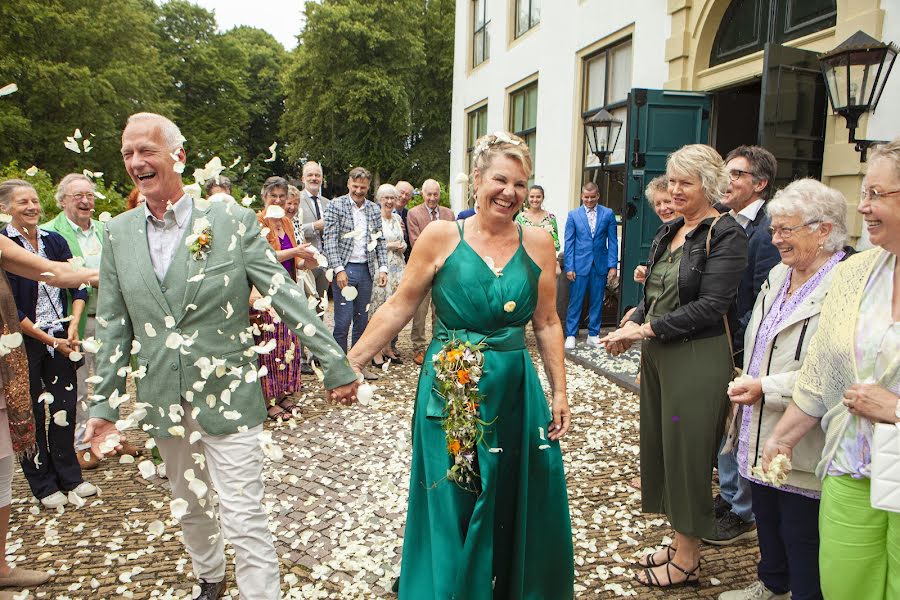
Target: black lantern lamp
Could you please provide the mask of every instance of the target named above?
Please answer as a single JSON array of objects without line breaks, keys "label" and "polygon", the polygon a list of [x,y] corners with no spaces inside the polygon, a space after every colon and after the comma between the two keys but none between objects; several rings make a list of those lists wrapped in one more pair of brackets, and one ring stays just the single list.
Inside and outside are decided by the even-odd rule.
[{"label": "black lantern lamp", "polygon": [[861,162],[865,162],[868,148],[872,145],[880,142],[874,140],[856,139],[856,130],[860,118],[863,114],[874,111],[880,99],[898,53],[898,48],[893,44],[880,42],[862,31],[858,31],[831,51],[818,57],[824,77],[828,94],[833,110],[845,118],[849,131],[849,141],[856,144],[856,149],[861,155]]},{"label": "black lantern lamp", "polygon": [[597,157],[602,170],[617,145],[623,122],[604,109],[602,109],[584,121],[585,132],[591,153]]}]

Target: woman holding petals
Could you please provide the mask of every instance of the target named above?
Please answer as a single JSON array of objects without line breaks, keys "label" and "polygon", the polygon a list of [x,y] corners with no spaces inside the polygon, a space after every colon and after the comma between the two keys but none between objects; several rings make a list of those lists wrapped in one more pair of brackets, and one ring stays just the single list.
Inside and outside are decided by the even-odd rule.
[{"label": "woman holding petals", "polygon": [[[16,304],[6,275],[0,272],[0,587],[33,588],[46,582],[50,577],[49,573],[11,566],[6,560],[6,545],[12,496],[11,484],[15,459],[20,458],[32,460],[38,451],[32,401],[29,388],[28,362]],[[97,270],[73,269],[67,264],[55,263],[27,251],[5,236],[0,236],[0,269],[25,280],[44,281],[57,288],[75,288],[83,284],[97,284]],[[11,180],[0,184],[0,203],[19,189],[33,190],[28,183]],[[18,593],[0,592],[0,600],[12,600]],[[51,276],[46,273],[58,273]]]},{"label": "woman holding petals", "polygon": [[[259,368],[266,367],[266,374],[260,378],[269,417],[276,421],[289,419],[296,414],[297,408],[289,396],[301,390],[301,366],[302,350],[296,337],[284,323],[273,315],[266,302],[266,297],[260,295],[261,290],[254,295],[256,299],[252,302],[251,319],[260,333],[253,335],[258,346],[270,346],[258,358]],[[288,182],[280,177],[270,177],[264,183],[261,194],[265,207],[256,215],[278,261],[285,267],[285,276],[295,280],[299,269],[315,265],[314,255],[307,244],[297,244],[291,220],[285,214],[284,205],[288,197]],[[272,281],[273,286],[280,285],[278,281]]]},{"label": "woman holding petals", "polygon": [[873,463],[884,456],[873,443],[877,428],[891,431],[900,421],[900,234],[900,137],[889,143],[871,150],[858,206],[874,248],[848,258],[835,269],[833,283],[821,309],[820,323],[797,379],[790,404],[765,443],[762,461],[764,470],[780,453],[789,457],[801,454],[801,442],[812,429],[821,427],[825,435],[824,450],[814,472],[823,481],[819,518],[819,565],[822,595],[829,599],[893,600],[900,597],[900,513],[873,507]]},{"label": "woman holding petals", "polygon": [[[88,296],[86,289],[61,289],[42,282],[11,275],[9,279],[25,339],[25,349],[28,356],[28,378],[36,427],[38,460],[22,459],[22,468],[33,494],[45,507],[55,508],[68,503],[67,493],[73,492],[81,498],[97,494],[96,486],[84,481],[74,448],[76,397],[76,364],[80,359],[78,333],[78,323]],[[13,220],[0,232],[26,251],[51,260],[66,261],[72,258],[68,245],[58,233],[38,229],[41,212],[38,194],[31,185],[21,180],[9,180],[0,185],[0,208],[11,216]],[[49,415],[50,423],[44,426]]]},{"label": "woman holding petals", "polygon": [[790,403],[799,371],[806,357],[810,342],[819,326],[822,303],[828,292],[837,266],[853,250],[841,249],[847,237],[846,200],[842,194],[813,179],[801,179],[779,191],[765,209],[771,220],[772,243],[779,251],[782,261],[771,270],[758,296],[745,335],[744,376],[728,386],[731,402],[748,407],[733,425],[728,439],[739,438],[737,456],[740,475],[749,481],[761,555],[757,568],[758,580],[746,589],[722,593],[718,600],[738,600],[791,594],[794,600],[821,600],[818,564],[818,520],[821,483],[814,473],[824,445],[824,436],[818,427],[807,433],[794,451],[793,466],[784,484],[777,486],[764,479],[759,472],[762,445]]},{"label": "woman holding petals", "polygon": [[[406,263],[404,256],[407,246],[404,237],[404,231],[400,215],[394,212],[394,206],[399,197],[399,191],[392,184],[383,184],[376,190],[375,201],[381,208],[382,226],[382,231],[388,258],[387,265],[388,270],[387,285],[374,287],[369,310],[370,317],[375,314],[382,304],[396,291],[404,271]],[[401,360],[392,347],[390,342],[373,358],[373,366],[381,367],[385,359],[389,359],[393,363],[402,364]]]},{"label": "woman holding petals", "polygon": [[716,534],[710,479],[729,407],[726,391],[733,367],[726,326],[747,259],[747,236],[731,215],[719,215],[715,206],[727,188],[728,178],[722,158],[712,147],[696,144],[683,147],[667,157],[668,186],[678,217],[660,227],[651,245],[643,298],[626,325],[601,339],[608,352],[616,356],[641,341],[640,424],[642,511],[665,514],[677,534],[671,547],[642,557],[637,581],[643,585],[668,588],[700,584],[700,539]]},{"label": "woman holding petals", "polygon": [[[470,600],[510,598],[563,600],[574,597],[573,547],[564,473],[559,441],[569,429],[570,415],[566,393],[562,329],[556,310],[556,260],[553,239],[544,229],[517,225],[513,220],[525,200],[533,160],[523,139],[504,132],[480,137],[473,150],[476,215],[460,222],[435,221],[422,230],[398,289],[379,309],[347,357],[358,371],[406,325],[430,288],[439,319],[420,374],[412,432],[413,443],[408,512],[399,585],[400,600],[464,598]],[[525,344],[525,325],[531,322],[552,392],[551,410]]]}]

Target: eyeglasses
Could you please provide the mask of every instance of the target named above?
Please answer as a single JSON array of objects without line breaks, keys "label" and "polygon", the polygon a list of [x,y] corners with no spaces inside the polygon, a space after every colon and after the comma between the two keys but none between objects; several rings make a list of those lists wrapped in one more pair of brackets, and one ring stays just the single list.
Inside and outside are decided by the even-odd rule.
[{"label": "eyeglasses", "polygon": [[69,197],[71,197],[79,201],[87,199],[88,200],[94,200],[96,197],[94,193],[86,192],[87,193],[65,194]]},{"label": "eyeglasses", "polygon": [[900,189],[888,192],[880,192],[871,188],[867,190],[863,188],[860,192],[860,201],[864,201],[869,199],[875,202],[880,202],[883,198],[895,195],[900,193]]},{"label": "eyeglasses", "polygon": [[744,175],[749,175],[753,176],[753,173],[751,172],[738,169],[733,169],[729,171],[729,176],[731,181],[735,181],[739,179]]},{"label": "eyeglasses", "polygon": [[788,239],[792,238],[794,231],[795,231],[804,227],[821,223],[821,220],[813,220],[794,227],[775,227],[771,226],[767,228],[768,231],[773,238],[776,233],[778,233],[782,239]]}]

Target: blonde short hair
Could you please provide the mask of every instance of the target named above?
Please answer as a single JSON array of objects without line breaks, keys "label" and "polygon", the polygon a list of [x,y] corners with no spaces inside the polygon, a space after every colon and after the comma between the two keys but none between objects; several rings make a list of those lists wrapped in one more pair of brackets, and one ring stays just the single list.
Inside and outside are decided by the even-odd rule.
[{"label": "blonde short hair", "polygon": [[790,217],[797,216],[805,223],[813,223],[816,227],[821,223],[832,223],[832,231],[823,244],[823,249],[831,254],[842,248],[847,239],[847,202],[842,193],[814,179],[804,178],[793,182],[777,192],[772,200],[767,203],[766,210],[769,217]]},{"label": "blonde short hair", "polygon": [[299,200],[301,196],[301,190],[296,186],[292,185],[288,185],[287,193],[289,197],[293,197]]},{"label": "blonde short hair", "polygon": [[530,178],[533,170],[533,162],[530,150],[525,140],[514,134],[506,132],[496,132],[498,133],[484,135],[477,139],[473,150],[473,168],[483,173],[489,168],[494,158],[498,156],[504,156],[521,164],[526,173],[526,177]]},{"label": "blonde short hair", "polygon": [[651,207],[655,209],[654,200],[654,194],[663,192],[668,193],[668,178],[664,173],[652,179],[645,188],[645,196]]},{"label": "blonde short hair", "polygon": [[690,144],[682,147],[668,156],[666,176],[668,177],[674,174],[697,177],[700,181],[707,201],[711,206],[719,202],[726,191],[729,183],[729,177],[722,157],[714,148],[703,144]]},{"label": "blonde short hair", "polygon": [[868,163],[872,163],[876,160],[887,160],[892,166],[898,178],[900,178],[900,137],[899,137],[885,144],[875,146],[870,149],[868,155]]}]

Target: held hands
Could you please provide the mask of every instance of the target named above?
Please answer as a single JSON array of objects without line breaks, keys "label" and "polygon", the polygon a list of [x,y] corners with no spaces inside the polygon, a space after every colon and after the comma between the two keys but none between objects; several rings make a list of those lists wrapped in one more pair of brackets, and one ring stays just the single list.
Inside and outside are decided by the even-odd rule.
[{"label": "held hands", "polygon": [[639,325],[630,320],[622,327],[600,339],[600,343],[603,344],[607,352],[613,356],[617,356],[630,349],[634,342],[642,339],[647,336],[642,333],[642,329],[646,326],[649,330],[649,325]]},{"label": "held hands", "polygon": [[895,423],[900,422],[900,418],[897,414],[898,409],[898,396],[883,387],[873,384],[854,384],[845,391],[843,402],[851,414],[867,418],[872,421],[886,423]]},{"label": "held hands", "polygon": [[122,448],[121,443],[117,443],[111,448],[105,448],[103,443],[112,435],[119,436],[120,434],[114,423],[101,418],[94,417],[88,419],[84,436],[84,441],[90,443],[93,454],[99,458],[103,458],[108,455],[111,455]]},{"label": "held hands", "polygon": [[739,383],[736,383],[729,388],[727,392],[732,403],[748,406],[752,406],[762,398],[763,391],[760,377],[747,380],[743,380]]},{"label": "held hands", "polygon": [[563,393],[555,393],[552,402],[552,420],[548,427],[548,435],[549,439],[555,441],[560,439],[568,432],[571,422],[571,416],[566,395]]},{"label": "held hands", "polygon": [[359,378],[348,384],[328,390],[327,395],[328,400],[347,406],[352,405],[356,400],[356,396],[358,388],[362,379],[361,373],[358,368],[354,368]]}]

